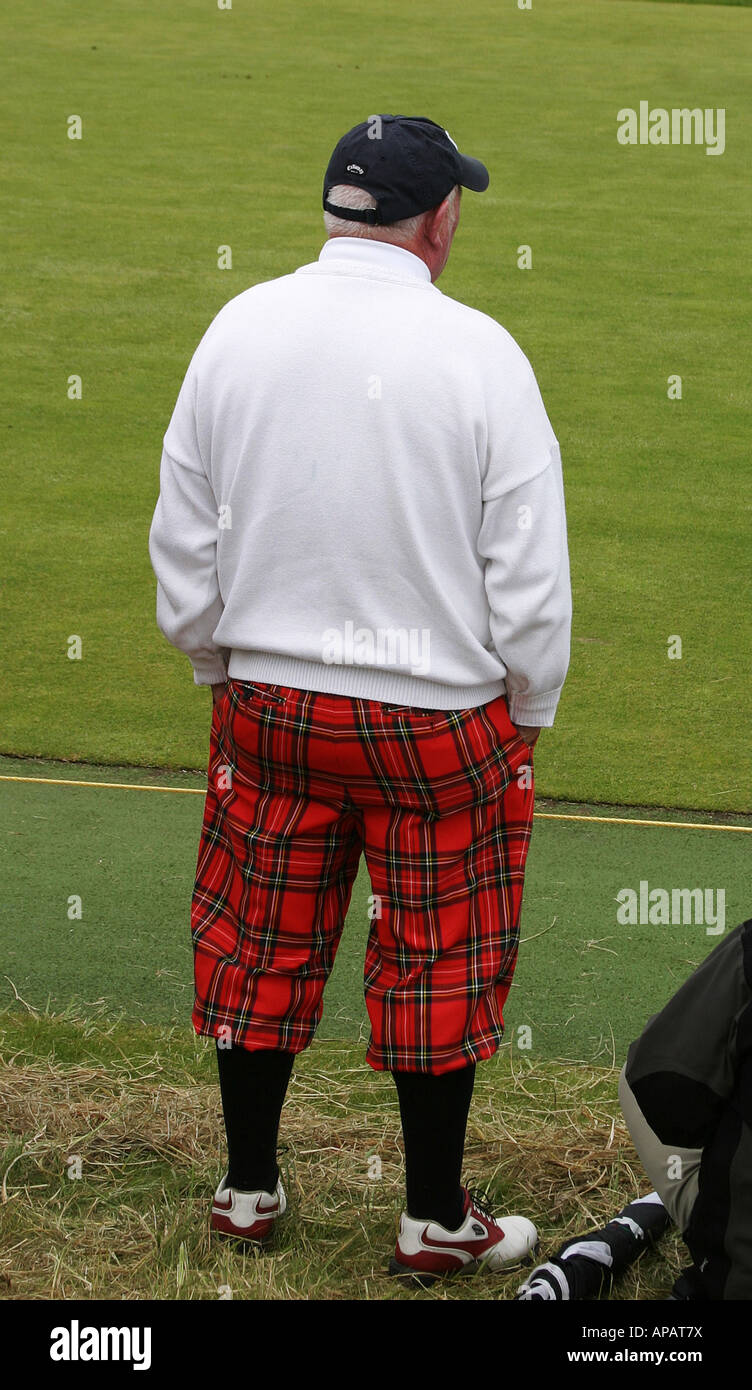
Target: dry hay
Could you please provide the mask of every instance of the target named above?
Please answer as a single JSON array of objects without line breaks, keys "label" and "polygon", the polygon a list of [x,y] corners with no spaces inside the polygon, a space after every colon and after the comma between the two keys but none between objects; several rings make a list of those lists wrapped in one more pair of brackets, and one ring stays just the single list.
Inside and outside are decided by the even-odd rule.
[{"label": "dry hay", "polygon": [[[211,1265],[212,1251],[207,1225],[207,1199],[223,1170],[224,1140],[218,1085],[191,1076],[168,1079],[159,1054],[116,1063],[66,1065],[26,1053],[0,1058],[0,1132],[9,1137],[0,1174],[0,1221],[15,1213],[0,1249],[0,1274],[7,1297],[180,1296],[188,1265]],[[466,1145],[465,1181],[490,1195],[498,1212],[521,1211],[537,1221],[544,1257],[566,1238],[600,1225],[647,1186],[618,1109],[615,1069],[568,1063],[523,1064],[506,1048],[493,1066],[479,1067]],[[391,1078],[353,1060],[353,1049],[325,1043],[298,1058],[283,1114],[279,1162],[295,1218],[298,1252],[315,1264],[317,1293],[301,1293],[301,1280],[281,1257],[274,1271],[258,1269],[247,1297],[352,1297],[326,1281],[344,1251],[369,1262],[370,1278],[378,1277],[403,1202],[403,1170],[399,1114]],[[78,1157],[84,1182],[72,1181],[68,1171]]]}]

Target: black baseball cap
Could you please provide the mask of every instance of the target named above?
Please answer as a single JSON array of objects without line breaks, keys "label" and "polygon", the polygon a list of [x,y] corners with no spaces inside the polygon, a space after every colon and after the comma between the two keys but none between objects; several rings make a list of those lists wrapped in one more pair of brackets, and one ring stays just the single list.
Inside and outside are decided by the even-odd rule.
[{"label": "black baseball cap", "polygon": [[[335,147],[325,174],[323,192],[323,208],[342,219],[385,225],[422,213],[438,206],[456,184],[478,192],[484,191],[489,185],[489,173],[481,161],[461,153],[446,130],[428,118],[397,115],[374,115],[345,134]],[[338,183],[362,186],[377,200],[375,209],[342,208],[328,201],[329,190]]]}]

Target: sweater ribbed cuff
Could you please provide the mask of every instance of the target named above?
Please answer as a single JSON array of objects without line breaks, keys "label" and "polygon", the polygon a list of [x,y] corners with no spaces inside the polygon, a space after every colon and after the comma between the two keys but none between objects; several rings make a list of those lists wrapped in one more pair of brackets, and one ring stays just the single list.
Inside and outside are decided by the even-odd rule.
[{"label": "sweater ribbed cuff", "polygon": [[562,687],[557,690],[536,695],[508,692],[507,700],[510,717],[513,723],[517,725],[535,727],[552,727]]},{"label": "sweater ribbed cuff", "polygon": [[193,662],[194,680],[195,685],[211,685],[223,683],[227,680],[227,666],[221,657],[212,662]]}]

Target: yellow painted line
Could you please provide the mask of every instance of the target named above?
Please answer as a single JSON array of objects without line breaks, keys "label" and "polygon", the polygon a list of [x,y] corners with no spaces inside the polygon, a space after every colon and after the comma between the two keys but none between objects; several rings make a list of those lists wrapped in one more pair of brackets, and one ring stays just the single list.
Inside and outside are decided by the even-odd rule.
[{"label": "yellow painted line", "polygon": [[[671,821],[630,817],[620,817],[589,815],[573,813],[553,813],[535,812],[535,819],[550,819],[671,828],[691,828],[746,833],[752,833],[752,826],[710,823]],[[60,779],[37,776],[28,777],[16,775],[0,774],[0,780],[51,785],[79,786],[149,791],[166,793],[189,794],[205,796],[207,788],[181,788],[156,785],[90,781],[79,779]]]},{"label": "yellow painted line", "polygon": [[27,777],[12,775],[0,775],[0,780],[6,781],[43,783],[49,785],[82,786],[121,789],[130,789],[168,793],[176,793],[206,795],[206,789],[168,787],[156,785],[127,784],[108,782],[96,782],[79,779],[57,779],[42,777]]},{"label": "yellow painted line", "polygon": [[598,816],[563,813],[551,813],[535,812],[535,818],[549,818],[561,820],[587,821],[609,823],[676,828],[694,828],[708,830],[734,831],[744,833],[752,833],[752,826],[730,825],[713,823],[683,822],[644,819],[633,817],[614,817]]}]

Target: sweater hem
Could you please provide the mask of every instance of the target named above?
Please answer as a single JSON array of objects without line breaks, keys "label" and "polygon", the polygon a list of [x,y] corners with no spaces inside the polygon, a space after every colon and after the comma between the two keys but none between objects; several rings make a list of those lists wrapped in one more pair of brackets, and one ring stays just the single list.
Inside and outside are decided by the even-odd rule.
[{"label": "sweater hem", "polygon": [[232,649],[228,665],[229,679],[253,680],[319,692],[422,708],[446,710],[473,708],[486,704],[505,694],[505,679],[469,686],[454,686],[383,669],[315,662],[276,653]]}]

